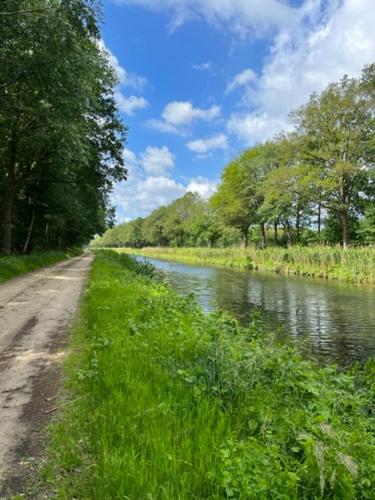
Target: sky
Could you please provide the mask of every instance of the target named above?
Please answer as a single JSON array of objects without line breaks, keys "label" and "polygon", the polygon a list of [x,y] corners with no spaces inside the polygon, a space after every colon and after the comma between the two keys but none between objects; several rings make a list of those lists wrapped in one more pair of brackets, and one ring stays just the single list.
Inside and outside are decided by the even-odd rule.
[{"label": "sky", "polygon": [[244,149],[271,138],[280,131],[290,129],[289,112],[307,101],[312,92],[323,90],[329,82],[337,81],[345,74],[356,78],[364,66],[375,61],[375,0],[105,0],[101,43],[118,75],[119,84],[115,91],[116,102],[129,132],[124,155],[129,174],[128,181],[117,184],[111,199],[117,210],[117,223],[146,216],[159,206],[168,204],[188,191],[197,192],[207,199],[213,193],[225,165]]}]

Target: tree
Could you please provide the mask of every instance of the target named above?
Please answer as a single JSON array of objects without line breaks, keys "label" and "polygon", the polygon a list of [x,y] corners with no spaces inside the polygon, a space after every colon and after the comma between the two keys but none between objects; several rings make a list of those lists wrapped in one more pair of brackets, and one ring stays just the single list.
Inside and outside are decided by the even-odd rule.
[{"label": "tree", "polygon": [[202,200],[200,201],[197,213],[193,214],[187,224],[188,240],[189,246],[195,246],[214,247],[222,236],[222,229],[216,216],[214,211],[206,200]]},{"label": "tree", "polygon": [[[5,253],[11,253],[13,233],[19,236],[15,243],[23,248],[30,241],[32,232],[44,236],[40,242],[49,246],[56,246],[82,239],[87,239],[98,230],[103,230],[107,214],[108,196],[114,181],[125,179],[126,175],[122,157],[122,152],[125,129],[118,118],[112,90],[117,80],[105,54],[98,43],[99,33],[96,21],[96,6],[93,0],[21,0],[17,2],[4,2],[3,12],[12,10],[13,15],[0,16],[0,132],[2,139],[0,150],[0,174],[4,181],[0,194],[2,198],[2,246]],[[24,215],[28,212],[32,213],[31,221]]]},{"label": "tree", "polygon": [[[292,231],[292,224],[294,223],[297,240],[299,238],[303,224],[307,220],[311,214],[311,207],[310,200],[313,195],[316,196],[316,192],[311,193],[311,187],[308,176],[308,168],[297,159],[295,143],[292,136],[283,136],[274,142],[273,153],[275,168],[269,169],[267,174],[262,183],[261,188],[263,192],[264,200],[260,211],[268,222],[281,223],[284,229],[289,246],[293,244],[294,238]],[[277,243],[277,235],[274,242]]]},{"label": "tree", "polygon": [[166,214],[164,227],[166,236],[171,244],[178,247],[186,245],[188,243],[189,235],[189,224],[192,218],[201,213],[204,208],[204,202],[197,193],[188,192],[182,197],[176,200],[167,207],[167,214]]},{"label": "tree", "polygon": [[142,230],[143,232],[143,239],[148,244],[152,246],[167,246],[169,242],[168,237],[166,233],[165,224],[168,213],[168,208],[162,206],[155,210],[146,218],[145,218]]},{"label": "tree", "polygon": [[211,197],[211,203],[216,212],[225,224],[236,227],[241,232],[241,246],[245,248],[248,244],[248,233],[251,222],[254,220],[254,211],[249,200],[249,195],[246,182],[246,172],[241,162],[238,158],[230,163],[224,170],[221,177],[221,182],[216,193]]},{"label": "tree", "polygon": [[266,246],[265,223],[263,213],[259,210],[262,205],[264,196],[262,188],[264,180],[270,170],[277,167],[277,159],[275,155],[276,143],[269,142],[262,145],[258,145],[253,148],[247,150],[229,164],[225,169],[217,192],[212,197],[211,202],[220,217],[226,224],[231,225],[239,229],[241,233],[241,246],[246,247],[248,244],[248,235],[249,229],[252,224],[259,224],[261,230],[263,246]]},{"label": "tree", "polygon": [[366,159],[366,148],[375,131],[372,117],[374,110],[374,104],[363,91],[359,81],[345,77],[338,83],[330,85],[321,95],[313,94],[307,105],[303,106],[292,114],[292,118],[297,127],[296,140],[299,150],[299,160],[309,166],[309,182],[321,196],[320,203],[324,208],[337,214],[341,221],[342,235],[342,244],[346,248],[349,242],[349,225],[350,215],[356,212],[361,205],[361,194],[366,185],[370,166]]}]

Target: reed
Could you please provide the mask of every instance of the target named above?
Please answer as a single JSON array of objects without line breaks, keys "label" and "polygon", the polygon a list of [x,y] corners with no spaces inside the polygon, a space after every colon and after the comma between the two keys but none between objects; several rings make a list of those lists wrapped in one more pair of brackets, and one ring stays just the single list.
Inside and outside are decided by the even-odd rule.
[{"label": "reed", "polygon": [[205,264],[232,267],[242,269],[264,270],[282,273],[345,281],[359,284],[364,283],[375,284],[375,247],[355,247],[344,250],[339,247],[317,246],[306,247],[302,246],[295,246],[290,248],[271,247],[263,249],[254,247],[243,249],[237,247],[221,248],[169,248],[153,247],[138,249],[129,248],[117,249],[117,251],[157,258],[196,264]]}]

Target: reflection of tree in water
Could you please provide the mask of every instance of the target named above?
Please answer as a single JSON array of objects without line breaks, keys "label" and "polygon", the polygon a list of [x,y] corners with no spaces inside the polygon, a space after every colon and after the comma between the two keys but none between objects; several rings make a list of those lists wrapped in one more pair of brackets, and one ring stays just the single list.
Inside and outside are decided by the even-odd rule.
[{"label": "reflection of tree in water", "polygon": [[241,323],[245,324],[249,321],[253,307],[248,302],[248,292],[250,284],[247,273],[241,272],[235,272],[226,269],[216,268],[214,273],[211,279],[211,283],[213,295],[213,303],[218,309],[232,313]]},{"label": "reflection of tree in water", "polygon": [[304,354],[311,354],[324,362],[335,361],[344,366],[354,359],[361,360],[366,356],[375,354],[375,294],[373,289],[359,288],[347,285],[321,282],[258,272],[243,272],[223,268],[190,266],[177,263],[163,263],[159,265],[165,272],[165,281],[184,294],[193,293],[198,301],[205,310],[217,308],[231,313],[244,324],[248,322],[254,308],[260,310],[266,329],[272,331],[280,330],[280,324],[284,332],[279,337],[293,339]]}]

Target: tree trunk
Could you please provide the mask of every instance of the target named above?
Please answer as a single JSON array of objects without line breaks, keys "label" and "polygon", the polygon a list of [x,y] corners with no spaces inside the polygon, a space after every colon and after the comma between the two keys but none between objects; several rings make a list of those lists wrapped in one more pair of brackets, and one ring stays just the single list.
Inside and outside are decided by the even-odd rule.
[{"label": "tree trunk", "polygon": [[262,240],[262,247],[265,248],[266,246],[266,236],[265,225],[266,224],[262,223],[260,225]]},{"label": "tree trunk", "polygon": [[287,236],[287,242],[288,246],[292,246],[293,245],[293,241],[289,221],[285,221],[283,225]]},{"label": "tree trunk", "polygon": [[321,233],[321,203],[319,200],[318,207],[318,216],[317,221],[318,227],[317,229],[319,237]]},{"label": "tree trunk", "polygon": [[9,182],[6,189],[3,207],[2,223],[3,227],[3,246],[2,250],[5,255],[10,255],[12,250],[12,233],[13,213],[14,203],[16,191],[16,184]]},{"label": "tree trunk", "polygon": [[342,230],[342,245],[344,249],[348,248],[349,242],[349,223],[348,212],[346,211],[342,211],[341,213],[340,211],[340,215]]},{"label": "tree trunk", "polygon": [[34,225],[35,221],[35,212],[33,212],[29,227],[28,229],[27,236],[23,249],[23,254],[25,254],[27,252],[30,242]]},{"label": "tree trunk", "polygon": [[276,221],[274,224],[274,242],[276,246],[278,243],[278,224]]},{"label": "tree trunk", "polygon": [[297,238],[299,239],[300,234],[300,230],[301,214],[300,210],[297,207],[296,216],[296,226]]},{"label": "tree trunk", "polygon": [[2,250],[6,255],[10,255],[12,250],[12,230],[14,205],[17,189],[17,180],[15,171],[16,169],[16,151],[17,141],[15,128],[12,131],[12,138],[9,151],[9,162],[6,175],[4,199],[2,210],[2,220],[3,242],[3,246]]},{"label": "tree trunk", "polygon": [[241,248],[246,248],[248,245],[248,232],[249,228],[243,228],[241,231]]}]

